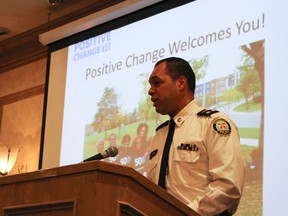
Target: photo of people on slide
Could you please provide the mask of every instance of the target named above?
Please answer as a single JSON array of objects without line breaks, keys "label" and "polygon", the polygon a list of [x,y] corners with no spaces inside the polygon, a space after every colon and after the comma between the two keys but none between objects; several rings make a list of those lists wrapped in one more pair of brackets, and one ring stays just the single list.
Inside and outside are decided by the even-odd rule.
[{"label": "photo of people on slide", "polygon": [[[249,215],[261,215],[262,209],[262,190],[263,156],[264,94],[264,51],[265,40],[259,40],[235,48],[235,51],[231,50],[227,51],[238,56],[238,63],[234,63],[233,70],[225,71],[224,64],[221,72],[221,64],[218,60],[221,53],[217,58],[217,53],[209,54],[195,58],[192,53],[184,57],[191,65],[194,70],[197,80],[197,84],[195,92],[195,99],[199,105],[224,112],[231,117],[239,129],[241,146],[246,169],[245,178],[244,194],[240,205],[237,212],[241,212],[241,215],[248,215],[244,213],[249,210]],[[151,67],[151,71],[138,71],[137,77],[138,81],[137,85],[142,86],[141,93],[129,92],[135,95],[135,100],[138,103],[128,111],[123,108],[126,96],[107,83],[107,86],[94,93],[100,95],[100,100],[94,102],[95,106],[95,112],[94,117],[91,121],[86,123],[85,129],[83,159],[102,152],[110,146],[114,145],[118,148],[119,153],[116,157],[104,159],[108,162],[129,166],[146,176],[146,168],[150,151],[149,147],[149,143],[152,138],[156,128],[162,123],[168,119],[168,117],[159,115],[155,111],[148,94],[149,85],[147,81],[152,69]],[[213,77],[213,72],[218,74],[218,77]],[[129,80],[125,85],[129,86]],[[217,67],[213,67],[216,63]],[[216,69],[220,71],[212,71]]]}]

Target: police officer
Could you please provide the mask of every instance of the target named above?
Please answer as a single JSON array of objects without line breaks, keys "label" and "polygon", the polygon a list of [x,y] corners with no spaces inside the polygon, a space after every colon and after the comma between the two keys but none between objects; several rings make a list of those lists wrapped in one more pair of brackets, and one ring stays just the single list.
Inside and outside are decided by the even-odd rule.
[{"label": "police officer", "polygon": [[[204,109],[196,104],[194,100],[195,82],[195,75],[188,62],[180,58],[172,57],[157,62],[152,73],[149,78],[150,88],[148,92],[155,108],[157,112],[163,115],[169,115],[170,120],[164,123],[158,127],[155,135],[152,139],[148,173],[148,178],[152,181],[165,189],[171,194],[186,204],[199,214],[204,216],[223,215],[232,215],[236,211],[243,191],[244,171],[240,145],[240,139],[237,127],[230,118],[223,113],[214,110]],[[165,151],[168,152],[168,164],[161,168],[161,164],[165,164]],[[169,139],[172,146],[165,149],[164,147],[169,145]],[[169,131],[170,138],[166,138]],[[170,133],[169,128],[173,128]]]}]

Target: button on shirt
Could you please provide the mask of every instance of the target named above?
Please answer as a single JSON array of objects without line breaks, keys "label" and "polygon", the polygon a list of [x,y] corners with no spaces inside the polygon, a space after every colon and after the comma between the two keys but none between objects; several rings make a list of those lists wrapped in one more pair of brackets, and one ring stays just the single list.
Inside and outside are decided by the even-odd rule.
[{"label": "button on shirt", "polygon": [[[166,191],[186,204],[199,214],[205,216],[209,216],[219,214],[227,209],[231,214],[236,211],[242,193],[244,177],[244,168],[242,158],[239,133],[237,128],[230,118],[223,113],[215,113],[210,116],[199,116],[196,114],[204,108],[197,106],[196,101],[192,101],[173,118],[176,124],[169,155],[169,169],[166,178]],[[148,178],[157,184],[159,176],[162,154],[168,131],[168,126],[158,129],[152,140],[151,147],[151,152],[157,149],[157,154],[150,158],[150,162],[148,172]],[[223,135],[213,128],[213,124],[218,119],[225,119],[231,128],[231,133]]]}]

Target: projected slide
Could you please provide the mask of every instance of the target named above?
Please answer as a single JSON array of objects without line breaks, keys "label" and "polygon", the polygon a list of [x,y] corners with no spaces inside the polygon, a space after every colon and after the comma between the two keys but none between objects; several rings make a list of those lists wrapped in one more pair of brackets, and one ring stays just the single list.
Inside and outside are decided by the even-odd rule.
[{"label": "projected slide", "polygon": [[[263,179],[263,169],[264,151],[274,152],[270,144],[274,141],[270,131],[276,130],[271,123],[275,117],[271,105],[283,101],[285,107],[286,100],[276,99],[277,94],[272,91],[283,78],[272,73],[283,70],[278,64],[285,61],[275,48],[283,46],[286,34],[278,34],[276,24],[288,19],[278,19],[279,8],[259,0],[251,1],[234,1],[226,0],[208,1],[204,0],[189,3],[119,28],[96,35],[52,53],[51,58],[47,116],[45,137],[53,137],[56,141],[44,143],[43,164],[44,168],[74,164],[105,150],[112,145],[118,146],[119,152],[118,156],[104,159],[108,162],[131,166],[145,176],[146,174],[147,157],[150,153],[149,144],[157,126],[169,118],[156,113],[147,93],[149,88],[148,78],[158,60],[171,56],[182,57],[190,63],[196,73],[197,83],[195,94],[195,99],[199,105],[224,112],[234,120],[239,129],[242,149],[246,170],[246,175],[243,199],[254,206],[240,205],[238,210],[245,215],[253,215],[250,210],[262,213]],[[275,162],[266,152],[265,158],[271,158],[266,165],[268,171],[273,171]],[[56,162],[46,163],[53,151]],[[61,127],[57,132],[49,132],[49,130]],[[272,177],[266,174],[269,183]],[[49,104],[53,104],[54,110],[49,108]],[[52,90],[51,85],[59,86]],[[52,102],[57,98],[59,102]]]},{"label": "projected slide", "polygon": [[[259,9],[257,14],[254,8],[249,15],[247,9],[245,14],[238,15],[233,11],[213,20],[200,16],[192,11],[197,10],[197,3],[195,2],[178,8],[112,31],[101,34],[75,44],[69,47],[66,84],[62,142],[62,151],[61,164],[67,164],[79,161],[88,156],[95,153],[98,139],[108,140],[109,134],[116,134],[117,144],[121,144],[123,135],[130,135],[131,143],[136,136],[137,125],[144,123],[148,124],[148,135],[145,139],[149,140],[159,122],[163,121],[162,117],[156,115],[147,93],[149,86],[146,81],[155,64],[159,59],[171,56],[177,56],[182,57],[189,61],[197,74],[197,81],[196,98],[199,104],[207,107],[216,108],[225,112],[233,118],[240,128],[250,128],[255,132],[252,134],[259,134],[261,110],[261,102],[264,97],[261,91],[261,83],[264,77],[264,49],[265,37],[264,33],[265,25],[265,12]],[[250,53],[263,52],[262,67],[259,72],[254,67],[255,59]],[[242,143],[252,146],[258,146],[258,139],[257,135],[252,139],[243,137]],[[64,158],[66,153],[72,146],[77,149],[75,157]],[[234,107],[243,104],[244,112],[233,111]],[[243,114],[251,117],[249,122],[243,120]],[[201,22],[188,24],[188,20],[201,20]],[[206,11],[212,18],[214,13],[211,6],[210,11]],[[252,87],[247,85],[250,79],[254,80]],[[104,150],[109,145],[105,142]],[[254,108],[256,112],[248,111]],[[227,17],[234,17],[228,20]],[[131,132],[131,127],[135,129]]]},{"label": "projected slide", "polygon": [[[107,32],[77,43],[69,47],[67,70],[60,165],[75,163],[106,149],[111,145],[117,145],[121,153],[115,158],[111,157],[109,161],[131,166],[145,175],[145,163],[149,154],[149,141],[158,125],[168,117],[156,115],[147,92],[149,87],[147,80],[156,62],[160,59],[170,56],[178,56],[187,59],[195,70],[197,77],[196,100],[200,105],[225,112],[234,120],[240,129],[241,143],[249,151],[256,151],[259,146],[260,135],[261,109],[264,96],[262,89],[264,77],[265,11],[260,8],[238,14],[234,9],[222,15],[216,14],[211,5],[204,9],[205,15],[196,13],[200,4],[194,2],[183,6],[112,31]],[[262,53],[262,58],[254,58],[258,53]],[[141,124],[143,128],[142,137],[140,134]],[[249,161],[254,169],[254,161]],[[198,20],[190,24],[189,20]],[[253,67],[257,64],[259,68]]]}]

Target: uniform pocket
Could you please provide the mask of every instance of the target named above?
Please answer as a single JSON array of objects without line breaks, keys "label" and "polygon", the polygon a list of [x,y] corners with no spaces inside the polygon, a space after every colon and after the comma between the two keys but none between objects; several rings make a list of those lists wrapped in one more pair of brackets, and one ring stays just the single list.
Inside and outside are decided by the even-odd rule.
[{"label": "uniform pocket", "polygon": [[195,163],[199,160],[200,156],[200,151],[193,151],[177,149],[176,150],[174,153],[174,161],[185,162]]}]

